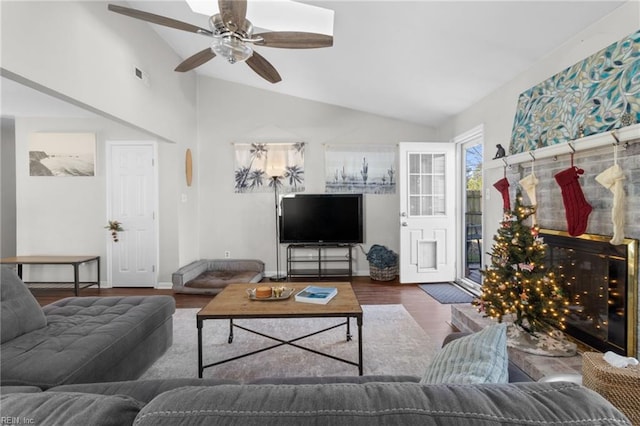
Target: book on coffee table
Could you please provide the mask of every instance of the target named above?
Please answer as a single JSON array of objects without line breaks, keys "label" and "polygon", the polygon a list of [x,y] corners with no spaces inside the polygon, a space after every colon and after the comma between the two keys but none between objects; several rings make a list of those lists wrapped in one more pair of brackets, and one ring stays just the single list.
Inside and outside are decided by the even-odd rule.
[{"label": "book on coffee table", "polygon": [[333,287],[328,287],[308,286],[295,295],[295,300],[299,302],[319,304],[327,304],[332,298],[336,296],[337,292],[337,288]]}]

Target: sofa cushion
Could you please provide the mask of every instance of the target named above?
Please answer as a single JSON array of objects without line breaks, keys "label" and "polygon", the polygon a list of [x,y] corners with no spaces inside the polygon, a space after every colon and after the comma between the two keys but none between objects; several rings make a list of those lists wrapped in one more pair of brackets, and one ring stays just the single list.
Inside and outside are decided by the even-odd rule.
[{"label": "sofa cushion", "polygon": [[43,392],[41,388],[34,386],[0,386],[0,395],[12,393],[36,393]]},{"label": "sofa cushion", "polygon": [[130,397],[118,395],[112,396],[106,396],[94,394],[66,393],[14,393],[1,396],[3,418],[13,418],[20,419],[21,424],[28,424],[54,426],[86,425],[97,426],[119,426],[132,425],[138,413],[144,404]]},{"label": "sofa cushion", "polygon": [[40,306],[27,287],[13,270],[3,266],[0,270],[0,296],[1,304],[0,309],[1,319],[0,323],[1,327],[0,335],[1,343],[4,343],[31,331],[39,329],[46,326],[47,322],[44,314]]},{"label": "sofa cushion", "polygon": [[[34,385],[44,389],[62,384],[108,381],[113,374],[112,369],[121,364],[126,364],[127,357],[132,357],[151,348],[137,347],[150,335],[170,321],[175,310],[175,300],[169,296],[130,296],[126,297],[73,297],[60,300],[43,308],[48,322],[47,326],[23,335],[3,344],[1,350],[1,380],[3,385]],[[137,377],[144,371],[137,371],[132,379]]]},{"label": "sofa cushion", "polygon": [[490,326],[476,333],[452,341],[447,344],[437,353],[425,372],[420,383],[434,384],[443,383],[459,383],[463,384],[476,383],[508,383],[508,357],[506,341],[506,323]]},{"label": "sofa cushion", "polygon": [[413,425],[484,425],[521,424],[624,425],[628,424],[623,414],[596,393],[585,388],[569,383],[532,383],[514,384],[456,385],[422,385],[418,383],[391,383],[292,385],[222,385],[213,387],[181,388],[161,394],[142,409],[136,420],[136,426],[213,425],[273,426],[328,425],[336,426]]},{"label": "sofa cushion", "polygon": [[364,375],[362,376],[307,376],[285,377],[268,377],[256,379],[247,383],[252,384],[285,384],[290,385],[338,383],[345,383],[360,384],[372,382],[419,382],[420,378],[415,376],[403,375]]},{"label": "sofa cushion", "polygon": [[135,380],[127,381],[98,383],[76,384],[64,385],[51,388],[45,392],[64,392],[93,393],[103,395],[126,395],[142,402],[147,403],[159,395],[165,392],[176,388],[188,386],[215,386],[223,384],[240,384],[236,381],[223,379],[176,378],[171,379]]}]

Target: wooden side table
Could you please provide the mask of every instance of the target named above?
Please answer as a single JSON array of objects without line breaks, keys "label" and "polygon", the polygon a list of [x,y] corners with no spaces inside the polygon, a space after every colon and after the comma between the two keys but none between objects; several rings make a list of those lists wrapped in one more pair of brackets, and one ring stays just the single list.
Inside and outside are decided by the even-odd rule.
[{"label": "wooden side table", "polygon": [[[86,287],[97,284],[100,289],[100,256],[42,256],[23,256],[9,257],[0,259],[0,264],[8,264],[17,265],[17,271],[18,275],[22,280],[22,269],[23,265],[72,265],[74,273],[74,292],[75,296],[79,296],[79,290],[81,286]],[[89,262],[96,262],[97,267],[96,278],[96,282],[80,282],[79,277],[79,266]],[[56,285],[61,283],[52,283]]]}]

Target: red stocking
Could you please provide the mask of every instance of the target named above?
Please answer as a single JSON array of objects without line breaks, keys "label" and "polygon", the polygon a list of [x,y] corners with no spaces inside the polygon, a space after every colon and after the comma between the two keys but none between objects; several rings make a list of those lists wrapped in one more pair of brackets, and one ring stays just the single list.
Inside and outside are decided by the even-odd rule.
[{"label": "red stocking", "polygon": [[579,175],[583,174],[584,170],[573,166],[558,173],[554,177],[561,188],[568,229],[568,233],[572,236],[577,236],[581,235],[585,232],[587,227],[588,217],[592,210],[591,206],[586,200],[578,181]]},{"label": "red stocking", "polygon": [[503,200],[503,210],[507,211],[510,210],[509,182],[506,177],[496,182],[493,186],[501,193]]}]

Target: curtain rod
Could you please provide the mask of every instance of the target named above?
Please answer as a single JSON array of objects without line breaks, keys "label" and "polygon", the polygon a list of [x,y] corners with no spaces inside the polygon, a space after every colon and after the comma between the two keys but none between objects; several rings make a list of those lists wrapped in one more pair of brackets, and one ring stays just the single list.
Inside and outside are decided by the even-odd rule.
[{"label": "curtain rod", "polygon": [[610,145],[628,144],[629,143],[640,142],[640,122],[631,126],[621,128],[608,132],[591,135],[571,141],[548,146],[541,148],[490,160],[485,163],[485,168],[490,169],[520,164],[527,161],[531,161],[590,150]]}]

